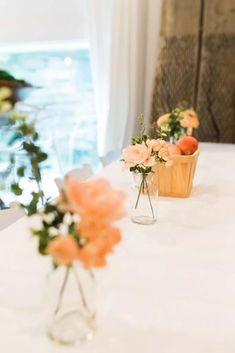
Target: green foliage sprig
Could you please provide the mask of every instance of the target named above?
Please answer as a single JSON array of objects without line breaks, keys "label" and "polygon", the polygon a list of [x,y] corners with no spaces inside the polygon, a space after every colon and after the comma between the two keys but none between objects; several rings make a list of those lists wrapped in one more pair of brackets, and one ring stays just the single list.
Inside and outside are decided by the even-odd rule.
[{"label": "green foliage sprig", "polygon": [[[167,139],[174,143],[176,141],[183,136],[187,135],[187,128],[182,127],[180,122],[183,118],[183,112],[188,109],[190,109],[190,107],[188,103],[184,101],[180,103],[169,113],[169,116],[167,120],[160,128],[166,135]],[[159,135],[159,127],[157,121],[153,126],[155,130],[155,134]]]},{"label": "green foliage sprig", "polygon": [[[22,206],[26,211],[29,216],[36,214],[39,204],[45,204],[45,196],[41,186],[42,178],[40,169],[42,161],[43,163],[48,157],[46,153],[45,153],[37,143],[39,136],[35,128],[34,122],[28,122],[26,115],[14,112],[9,116],[8,120],[8,124],[9,128],[15,132],[9,143],[10,146],[16,142],[20,142],[20,152],[25,154],[26,158],[26,162],[18,167],[16,171],[17,179],[11,185],[11,190],[15,195],[19,196],[23,194],[23,190],[20,185],[21,178],[25,177],[25,172],[27,168],[27,159],[29,163],[32,175],[32,178],[36,181],[37,187],[37,191],[31,191],[31,201],[27,204],[22,204]],[[16,163],[14,155],[12,159],[12,164]]]}]

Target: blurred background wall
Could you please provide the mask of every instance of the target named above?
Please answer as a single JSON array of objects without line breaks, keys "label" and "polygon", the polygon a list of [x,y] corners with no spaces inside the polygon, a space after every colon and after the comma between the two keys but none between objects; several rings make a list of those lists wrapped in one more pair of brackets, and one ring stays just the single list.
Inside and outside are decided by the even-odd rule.
[{"label": "blurred background wall", "polygon": [[201,125],[197,136],[201,141],[222,142],[235,142],[235,0],[186,0],[182,1],[174,0],[165,0],[163,4],[159,52],[157,64],[152,110],[152,117],[153,121],[162,114],[170,111],[178,103],[185,100],[197,111],[201,119]]}]

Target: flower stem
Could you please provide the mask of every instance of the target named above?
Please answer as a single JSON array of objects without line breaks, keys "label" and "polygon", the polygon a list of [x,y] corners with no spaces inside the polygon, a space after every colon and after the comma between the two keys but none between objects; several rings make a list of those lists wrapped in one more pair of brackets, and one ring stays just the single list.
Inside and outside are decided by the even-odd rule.
[{"label": "flower stem", "polygon": [[153,219],[154,217],[154,213],[151,200],[149,192],[148,183],[147,185],[147,181],[145,178],[146,188],[147,192],[150,205],[152,214]]},{"label": "flower stem", "polygon": [[142,180],[140,186],[138,195],[135,206],[135,210],[137,208],[139,201],[141,192],[143,188],[144,182],[144,175],[142,175]]},{"label": "flower stem", "polygon": [[72,267],[75,278],[79,292],[80,292],[82,303],[85,309],[89,312],[89,308],[87,303],[83,289],[80,281],[75,268],[73,267],[75,266]]},{"label": "flower stem", "polygon": [[70,269],[71,268],[67,266],[63,282],[59,293],[59,297],[58,302],[56,308],[54,312],[54,315],[57,315],[61,307],[62,302],[64,293],[68,279]]}]

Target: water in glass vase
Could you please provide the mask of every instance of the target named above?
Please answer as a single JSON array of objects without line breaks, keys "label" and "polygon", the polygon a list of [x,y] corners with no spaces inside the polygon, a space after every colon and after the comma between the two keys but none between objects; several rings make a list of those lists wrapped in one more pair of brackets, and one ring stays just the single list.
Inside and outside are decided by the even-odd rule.
[{"label": "water in glass vase", "polygon": [[131,220],[135,223],[146,225],[150,225],[156,222],[157,218],[157,199],[158,195],[157,186],[154,181],[154,173],[150,173],[146,174],[142,173],[134,173],[134,182],[131,189]]},{"label": "water in glass vase", "polygon": [[72,266],[68,267],[61,266],[50,274],[47,286],[47,301],[49,305],[49,317],[48,334],[50,338],[60,344],[69,345],[90,340],[93,338],[96,329],[95,310],[95,281],[92,272],[85,270],[78,265],[73,264]]}]

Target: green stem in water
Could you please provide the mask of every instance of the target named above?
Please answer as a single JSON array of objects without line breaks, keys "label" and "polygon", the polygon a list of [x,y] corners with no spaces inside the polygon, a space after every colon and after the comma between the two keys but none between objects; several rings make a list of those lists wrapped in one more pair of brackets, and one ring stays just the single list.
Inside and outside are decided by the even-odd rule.
[{"label": "green stem in water", "polygon": [[81,296],[82,303],[85,309],[89,312],[89,308],[87,303],[83,289],[80,281],[75,268],[73,267],[75,266],[72,267],[75,278],[79,292]]},{"label": "green stem in water", "polygon": [[61,307],[62,302],[64,293],[68,279],[70,269],[71,268],[67,266],[63,282],[59,293],[59,297],[58,302],[56,308],[54,312],[54,315],[57,315]]},{"label": "green stem in water", "polygon": [[150,205],[152,214],[153,219],[154,217],[154,213],[151,200],[148,187],[147,181],[145,178],[146,188],[147,192]]},{"label": "green stem in water", "polygon": [[139,190],[138,196],[136,201],[135,208],[135,210],[138,206],[139,201],[142,189],[143,189],[144,179],[144,175],[142,175],[142,179]]}]

